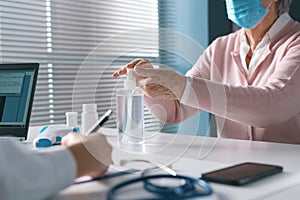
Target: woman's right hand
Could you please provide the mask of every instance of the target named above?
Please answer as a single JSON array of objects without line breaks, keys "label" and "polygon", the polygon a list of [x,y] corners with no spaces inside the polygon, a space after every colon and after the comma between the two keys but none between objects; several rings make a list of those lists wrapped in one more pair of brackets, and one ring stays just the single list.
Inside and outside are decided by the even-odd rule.
[{"label": "woman's right hand", "polygon": [[147,60],[142,58],[139,58],[135,59],[129,63],[124,67],[123,68],[116,71],[111,75],[114,77],[118,77],[127,73],[127,69],[130,68],[142,67],[143,68],[154,68],[149,60]]}]

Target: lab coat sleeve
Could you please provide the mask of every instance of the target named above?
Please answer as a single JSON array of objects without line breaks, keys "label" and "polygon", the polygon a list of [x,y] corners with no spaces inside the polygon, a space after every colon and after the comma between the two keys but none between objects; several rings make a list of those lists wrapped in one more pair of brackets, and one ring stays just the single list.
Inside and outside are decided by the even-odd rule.
[{"label": "lab coat sleeve", "polygon": [[25,144],[9,139],[0,139],[0,200],[40,200],[51,196],[51,195],[73,183],[76,175],[76,163],[70,151],[63,147],[56,147],[43,150],[33,150],[28,148]]}]

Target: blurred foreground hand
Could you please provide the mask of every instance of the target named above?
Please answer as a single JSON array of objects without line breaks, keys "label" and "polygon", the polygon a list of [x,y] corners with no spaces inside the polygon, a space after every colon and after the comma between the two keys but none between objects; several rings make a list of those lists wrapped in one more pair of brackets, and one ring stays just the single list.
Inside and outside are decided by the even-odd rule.
[{"label": "blurred foreground hand", "polygon": [[76,161],[77,165],[77,177],[86,176],[90,176],[94,178],[99,176],[103,174],[107,171],[109,165],[112,161],[111,156],[112,148],[108,142],[105,136],[101,134],[92,134],[88,136],[84,136],[78,133],[70,133],[62,138],[62,145],[66,147],[70,150],[74,157]]}]

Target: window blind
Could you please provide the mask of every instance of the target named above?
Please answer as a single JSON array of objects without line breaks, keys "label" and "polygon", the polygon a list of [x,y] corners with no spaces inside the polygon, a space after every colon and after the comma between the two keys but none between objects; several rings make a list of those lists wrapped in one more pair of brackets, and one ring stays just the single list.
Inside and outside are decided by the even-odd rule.
[{"label": "window blind", "polygon": [[37,62],[42,64],[39,71],[38,80],[36,91],[34,111],[32,119],[35,123],[38,119],[42,122],[49,122],[49,101],[48,82],[50,73],[48,71],[47,64],[48,60],[47,47],[47,26],[45,5],[45,1],[33,0],[24,1],[14,0],[2,0],[0,3],[0,57],[1,63],[8,63]]},{"label": "window blind", "polygon": [[[176,0],[159,0],[158,2],[159,8],[159,12],[158,10],[159,16],[159,59],[158,64],[161,68],[165,68],[174,69],[178,66],[177,59],[177,55],[173,52],[177,52],[176,40],[177,34],[176,30],[177,26],[176,11]],[[172,133],[176,133],[178,130],[178,124],[164,124],[163,129],[162,127],[162,132]]]},{"label": "window blind", "polygon": [[[103,0],[99,1],[89,0],[1,0],[0,5],[0,58],[2,63],[33,62],[40,62],[40,67],[37,86],[31,118],[31,125],[56,124],[65,123],[65,111],[77,111],[80,115],[82,103],[96,103],[98,107],[98,114],[104,113],[108,109],[115,109],[115,93],[122,85],[122,78],[115,79],[111,77],[112,73],[137,57],[147,58],[155,64],[159,64],[162,60],[166,61],[170,60],[160,50],[162,41],[168,41],[172,42],[167,36],[160,33],[159,27],[174,27],[175,20],[174,9],[174,0],[141,0],[137,1],[129,0]],[[162,126],[161,122],[157,121],[146,108],[145,113],[146,129],[153,130]],[[105,126],[116,127],[115,114]]]}]

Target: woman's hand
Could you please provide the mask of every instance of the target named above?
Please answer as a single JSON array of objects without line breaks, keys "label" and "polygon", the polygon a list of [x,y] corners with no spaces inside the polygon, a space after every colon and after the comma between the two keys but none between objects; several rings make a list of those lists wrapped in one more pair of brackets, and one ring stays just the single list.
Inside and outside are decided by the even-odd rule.
[{"label": "woman's hand", "polygon": [[74,157],[76,161],[77,165],[77,177],[79,177],[87,175],[95,178],[103,174],[107,171],[109,165],[112,161],[111,157],[112,147],[109,145],[105,136],[101,134],[92,134],[89,136],[84,136],[78,133],[70,133],[62,138],[62,145],[66,147],[70,150]]},{"label": "woman's hand", "polygon": [[139,58],[138,58],[134,60],[129,63],[123,68],[114,72],[112,76],[114,77],[118,77],[122,75],[125,75],[127,72],[127,68],[132,68],[130,69],[138,67],[145,68],[153,68],[153,67],[150,61],[145,59]]},{"label": "woman's hand", "polygon": [[174,71],[166,69],[156,69],[152,66],[151,62],[145,59],[138,58],[134,60],[128,64],[123,68],[117,71],[113,75],[113,77],[118,77],[118,76],[126,74],[128,68],[134,68],[135,72],[135,78],[138,86],[142,88],[142,89],[146,95],[152,98],[169,99],[175,99],[180,100],[182,97],[186,83],[186,77],[179,74]]},{"label": "woman's hand", "polygon": [[179,74],[172,70],[166,69],[156,69],[142,68],[136,67],[135,71],[139,78],[138,83],[138,84],[143,90],[146,95],[153,98],[168,99],[181,100],[181,99],[183,95],[186,84],[186,77]]}]

